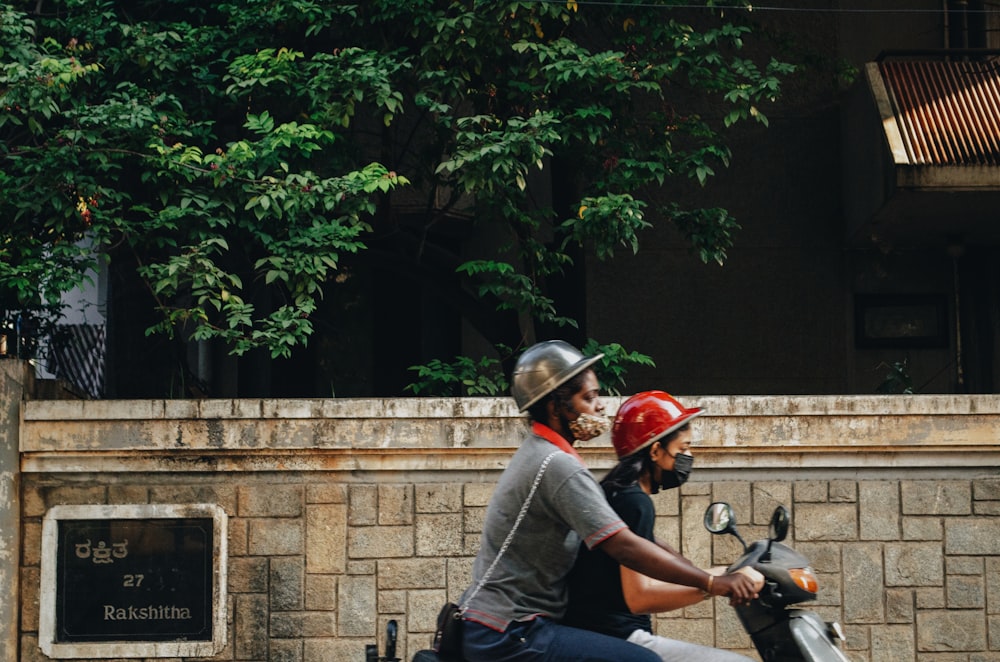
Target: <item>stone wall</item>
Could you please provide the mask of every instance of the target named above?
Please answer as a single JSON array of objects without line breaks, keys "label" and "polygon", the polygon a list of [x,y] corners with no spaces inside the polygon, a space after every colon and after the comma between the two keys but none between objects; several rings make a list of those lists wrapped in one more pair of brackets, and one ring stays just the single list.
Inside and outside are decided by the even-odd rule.
[{"label": "stone wall", "polygon": [[[52,402],[24,402],[20,433],[22,518],[20,628],[20,660],[44,660],[38,641],[42,517],[52,506],[64,504],[219,504],[228,515],[227,645],[213,660],[363,662],[366,644],[383,641],[387,620],[397,620],[401,632],[397,654],[405,660],[428,643],[438,607],[465,589],[484,512],[494,483],[522,434],[522,422],[507,400],[403,400]],[[761,538],[776,503],[791,507],[794,525],[788,543],[811,558],[820,580],[819,613],[846,626],[849,658],[858,662],[922,660],[977,662],[1000,659],[1000,460],[1000,401],[990,396],[898,396],[887,398],[682,398],[709,411],[697,424],[696,470],[687,486],[657,496],[659,533],[700,565],[726,564],[739,553],[734,539],[710,536],[701,525],[704,508],[715,499],[733,504],[744,539]],[[715,599],[656,620],[659,632],[755,655],[726,601]],[[582,448],[585,461],[599,473],[613,464],[606,439],[597,439]]]}]

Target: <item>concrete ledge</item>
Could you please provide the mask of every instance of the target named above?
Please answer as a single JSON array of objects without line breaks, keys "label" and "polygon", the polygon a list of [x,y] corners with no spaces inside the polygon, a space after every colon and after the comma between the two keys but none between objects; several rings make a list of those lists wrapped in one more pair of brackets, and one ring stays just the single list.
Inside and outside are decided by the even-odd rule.
[{"label": "concrete ledge", "polygon": [[[525,419],[517,413],[509,398],[405,398],[392,400],[370,399],[342,400],[27,401],[24,407],[20,451],[193,449],[452,448],[512,447],[520,441]],[[868,445],[992,445],[1000,436],[1000,396],[750,396],[684,397],[685,403],[707,409],[694,430],[700,446],[753,447]],[[606,398],[608,415],[615,414],[622,398]],[[586,445],[607,448],[610,441],[604,436]]]}]

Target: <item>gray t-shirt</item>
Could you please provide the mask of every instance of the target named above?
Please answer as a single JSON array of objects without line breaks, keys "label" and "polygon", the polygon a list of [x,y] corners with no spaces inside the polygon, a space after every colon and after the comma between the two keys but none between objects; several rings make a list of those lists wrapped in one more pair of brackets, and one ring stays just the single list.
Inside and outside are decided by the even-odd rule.
[{"label": "gray t-shirt", "polygon": [[[581,539],[590,549],[627,527],[610,506],[597,482],[584,465],[573,455],[560,450],[549,463],[527,512],[511,542],[484,585],[467,606],[464,617],[503,632],[511,621],[529,620],[540,614],[558,620],[564,615],[567,604],[567,576],[574,563]],[[472,586],[463,594],[460,604],[470,595],[493,560],[508,534],[527,496],[544,459],[558,447],[532,433],[524,441],[501,476],[487,509],[479,552],[474,564]]]}]

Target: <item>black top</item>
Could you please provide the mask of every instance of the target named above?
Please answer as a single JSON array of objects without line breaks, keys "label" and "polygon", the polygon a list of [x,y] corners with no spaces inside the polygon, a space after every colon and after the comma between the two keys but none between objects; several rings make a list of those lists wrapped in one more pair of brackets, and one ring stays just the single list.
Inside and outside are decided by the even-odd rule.
[{"label": "black top", "polygon": [[[626,639],[637,629],[651,631],[651,617],[647,614],[632,614],[624,601],[618,562],[598,548],[591,551],[582,545],[569,579],[569,607],[563,623],[568,625]],[[654,542],[655,510],[651,499],[637,483],[607,495],[611,506],[635,534]]]}]

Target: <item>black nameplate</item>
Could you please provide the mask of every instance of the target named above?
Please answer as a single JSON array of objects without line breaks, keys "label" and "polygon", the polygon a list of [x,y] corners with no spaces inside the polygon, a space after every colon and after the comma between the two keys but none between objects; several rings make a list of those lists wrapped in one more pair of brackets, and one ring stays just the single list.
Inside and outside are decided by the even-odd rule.
[{"label": "black nameplate", "polygon": [[73,642],[212,640],[213,518],[141,519],[59,520],[56,572],[56,642]]}]

